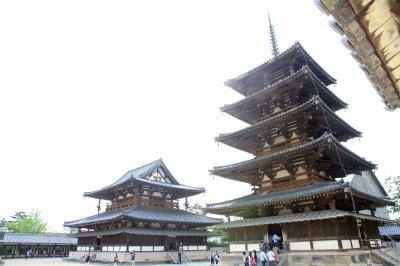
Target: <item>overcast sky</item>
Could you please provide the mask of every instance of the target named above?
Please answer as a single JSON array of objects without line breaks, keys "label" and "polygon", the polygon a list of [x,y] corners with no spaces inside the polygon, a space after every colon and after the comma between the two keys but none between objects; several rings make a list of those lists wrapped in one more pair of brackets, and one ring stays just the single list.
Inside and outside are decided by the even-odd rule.
[{"label": "overcast sky", "polygon": [[388,175],[400,175],[398,157],[399,111],[388,112],[361,70],[340,41],[340,36],[329,27],[327,18],[310,0],[242,1],[225,0],[179,1],[121,1],[79,0],[19,1],[0,1],[0,216],[7,218],[16,211],[28,211],[33,208],[41,210],[52,231],[61,231],[63,222],[96,214],[96,200],[83,198],[83,192],[101,188],[121,177],[125,172],[161,157],[175,177],[183,184],[207,188],[207,193],[191,198],[191,202],[216,202],[244,195],[250,191],[247,184],[210,176],[208,172],[214,165],[228,164],[251,158],[251,155],[214,142],[214,136],[242,128],[244,124],[218,110],[221,106],[241,99],[240,95],[224,86],[223,82],[255,67],[271,58],[267,27],[267,10],[271,13],[281,52],[298,40],[318,63],[339,82],[330,89],[350,105],[346,111],[340,111],[339,115],[364,134],[362,138],[348,141],[345,145],[362,156],[379,165],[376,173],[382,182]]}]

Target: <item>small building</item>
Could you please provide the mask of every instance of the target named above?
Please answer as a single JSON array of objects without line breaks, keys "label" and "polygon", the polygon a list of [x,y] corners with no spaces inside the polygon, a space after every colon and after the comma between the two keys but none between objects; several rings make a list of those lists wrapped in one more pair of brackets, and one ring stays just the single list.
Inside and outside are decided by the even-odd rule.
[{"label": "small building", "polygon": [[205,192],[204,188],[199,188],[182,185],[174,178],[161,159],[129,171],[119,179],[110,185],[98,190],[84,193],[84,196],[99,199],[99,207],[101,199],[109,202],[104,212],[93,216],[69,222],[65,222],[65,226],[78,229],[75,235],[78,239],[78,252],[96,251],[98,255],[102,252],[125,252],[134,250],[136,252],[160,252],[181,250],[186,251],[207,251],[207,236],[213,235],[204,228],[222,221],[220,220],[193,213],[180,209],[178,199],[186,198],[185,206],[188,206],[187,198]]},{"label": "small building", "polygon": [[399,226],[395,223],[390,223],[382,226],[379,226],[379,231],[380,235],[384,238],[385,241],[395,241],[400,242],[400,226]]},{"label": "small building", "polygon": [[24,257],[28,250],[30,250],[33,257],[41,257],[68,256],[70,251],[76,250],[77,239],[68,234],[53,233],[43,234],[20,233],[4,232],[0,234],[0,257],[5,258],[13,258]]}]

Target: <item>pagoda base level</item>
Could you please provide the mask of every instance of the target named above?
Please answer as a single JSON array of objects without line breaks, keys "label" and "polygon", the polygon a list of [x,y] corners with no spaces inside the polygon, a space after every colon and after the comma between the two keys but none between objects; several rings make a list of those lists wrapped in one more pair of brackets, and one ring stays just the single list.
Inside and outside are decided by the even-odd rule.
[{"label": "pagoda base level", "polygon": [[[113,262],[115,255],[117,253],[120,262],[131,262],[131,257],[129,252],[106,252],[96,251],[98,252],[92,252],[90,253],[94,261],[102,262],[106,263]],[[157,262],[164,263],[169,262],[172,260],[167,252],[136,252],[136,262],[151,262],[155,263]],[[190,260],[194,261],[207,260],[209,255],[207,250],[203,251],[183,251],[184,255],[186,255]],[[79,261],[83,261],[84,257],[89,253],[86,251],[71,251],[68,258],[64,260]]]},{"label": "pagoda base level", "polygon": [[[307,266],[311,265],[326,266],[339,266],[348,265],[367,266],[370,261],[376,265],[387,265],[373,256],[370,250],[350,250],[348,251],[320,251],[298,252],[287,252],[281,255],[282,262],[279,266]],[[228,260],[233,262],[238,261],[242,258],[242,253],[237,252],[229,254],[229,258],[224,258],[226,263]]]},{"label": "pagoda base level", "polygon": [[[315,240],[289,241],[290,252],[307,252],[336,251],[343,251],[360,250],[361,248],[359,239],[350,239],[337,239]],[[229,248],[230,252],[239,252],[256,250],[260,250],[259,246],[261,242],[250,242],[246,243],[233,243],[229,244]],[[368,250],[370,249],[379,248],[383,247],[381,239],[369,239],[367,244],[365,241],[363,248]]]}]

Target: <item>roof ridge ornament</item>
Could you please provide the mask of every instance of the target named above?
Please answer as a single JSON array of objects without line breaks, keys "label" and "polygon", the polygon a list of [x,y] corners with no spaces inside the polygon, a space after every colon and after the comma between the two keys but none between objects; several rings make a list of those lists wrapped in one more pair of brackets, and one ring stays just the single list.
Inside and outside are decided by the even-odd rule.
[{"label": "roof ridge ornament", "polygon": [[271,50],[273,57],[277,57],[279,54],[279,49],[277,41],[276,34],[274,28],[274,27],[271,21],[269,12],[268,12],[269,30],[270,39],[271,45]]}]

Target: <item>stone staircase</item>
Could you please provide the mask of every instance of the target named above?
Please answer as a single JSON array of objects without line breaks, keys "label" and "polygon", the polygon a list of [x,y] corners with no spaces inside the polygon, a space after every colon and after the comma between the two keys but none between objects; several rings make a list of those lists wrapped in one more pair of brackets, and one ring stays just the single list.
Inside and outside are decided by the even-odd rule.
[{"label": "stone staircase", "polygon": [[[178,260],[178,252],[168,252],[168,255],[169,257],[173,263],[177,264]],[[186,255],[184,252],[181,252],[181,263],[184,264],[192,262]]]},{"label": "stone staircase", "polygon": [[400,265],[400,259],[395,257],[394,257],[386,252],[380,249],[376,249],[371,251],[372,255],[377,257],[379,259],[386,263],[388,264],[386,265],[396,266]]}]

